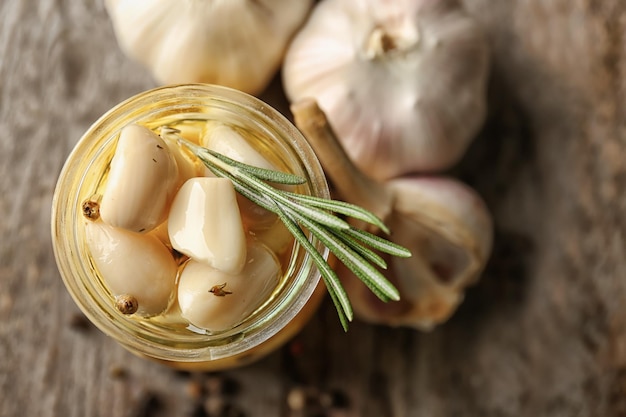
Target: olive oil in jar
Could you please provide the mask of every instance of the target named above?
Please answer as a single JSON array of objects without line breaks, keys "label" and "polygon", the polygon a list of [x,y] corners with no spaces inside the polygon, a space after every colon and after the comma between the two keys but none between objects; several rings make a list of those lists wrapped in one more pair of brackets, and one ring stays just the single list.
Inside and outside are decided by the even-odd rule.
[{"label": "olive oil in jar", "polygon": [[[206,138],[216,127],[225,127],[233,132],[236,138],[242,139],[276,170],[290,173],[290,168],[269,140],[261,135],[250,131],[242,126],[225,124],[223,120],[210,119],[205,113],[185,114],[184,118],[174,115],[141,123],[158,135],[163,127],[173,129],[184,139],[200,146],[206,145]],[[274,214],[267,212],[270,221],[255,222],[255,217],[242,214],[242,219],[248,239],[264,245],[270,249],[279,262],[282,277],[270,295],[252,314],[268,306],[284,284],[297,259],[297,248],[290,233]],[[167,309],[159,314],[147,316],[134,315],[129,318],[157,333],[170,332],[179,337],[194,337],[213,333],[211,329],[204,329],[188,322],[181,314],[174,289]],[[202,164],[200,160],[170,138],[166,138],[167,144],[175,155],[178,151],[177,158],[179,170],[185,165],[186,176],[211,176],[210,171]],[[102,153],[100,162],[93,167],[102,168],[100,174],[93,172],[89,174],[94,184],[92,199],[103,194],[118,138],[111,138],[109,149]],[[167,234],[167,224],[162,224],[146,234],[157,236],[168,249],[178,263],[178,278],[189,261],[188,257],[177,252],[170,243]],[[95,268],[95,272],[99,280],[98,285],[107,291],[107,284]],[[253,205],[242,196],[238,196],[239,205]],[[295,192],[307,192],[302,186],[291,186]],[[259,206],[251,210],[264,211]],[[236,148],[233,157],[240,155]],[[114,302],[115,297],[112,293],[110,299]],[[189,175],[190,169],[195,174]]]}]

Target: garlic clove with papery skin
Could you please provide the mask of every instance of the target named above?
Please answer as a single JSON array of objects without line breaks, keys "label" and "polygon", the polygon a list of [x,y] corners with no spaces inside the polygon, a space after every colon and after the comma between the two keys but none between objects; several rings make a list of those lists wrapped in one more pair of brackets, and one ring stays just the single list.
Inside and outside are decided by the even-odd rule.
[{"label": "garlic clove with papery skin", "polygon": [[107,181],[100,205],[100,216],[106,224],[136,232],[148,232],[163,222],[167,215],[167,210],[179,184],[179,176],[176,161],[163,139],[147,128],[132,123],[121,130],[114,155],[111,162]]},{"label": "garlic clove with papery skin", "polygon": [[114,227],[98,221],[88,221],[85,225],[85,234],[87,247],[100,277],[114,296],[130,296],[136,300],[138,305],[137,315],[152,316],[163,312],[168,306],[174,290],[177,271],[177,266],[170,252],[156,237],[149,234],[141,234]]},{"label": "garlic clove with papery skin", "polygon": [[458,181],[448,177],[404,177],[382,183],[370,179],[355,167],[338,141],[323,112],[314,100],[303,100],[291,106],[296,124],[310,142],[341,199],[361,206],[377,214],[390,229],[388,239],[409,249],[413,255],[409,258],[392,258],[384,274],[400,291],[400,302],[383,303],[346,268],[340,265],[337,271],[348,294],[357,317],[370,322],[428,330],[448,319],[462,300],[465,288],[478,278],[490,255],[493,236],[493,224],[486,205],[474,190]]},{"label": "garlic clove with papery skin", "polygon": [[[427,230],[436,232],[437,237],[453,246],[447,251],[443,246],[439,252],[436,243],[428,248],[430,264],[440,280],[453,287],[462,288],[474,282],[482,270],[492,248],[493,240],[493,226],[491,216],[484,202],[472,188],[452,178],[439,176],[440,177],[405,177],[392,180],[387,185],[395,194],[394,216],[390,221],[391,226],[396,219],[409,219],[424,226]],[[405,229],[401,224],[394,228],[397,239],[408,243],[411,233],[404,233]],[[454,247],[463,248],[462,253],[455,252]]]},{"label": "garlic clove with papery skin", "polygon": [[228,0],[106,0],[105,4],[112,21],[116,37],[121,48],[126,54],[149,68],[157,80],[163,84],[194,83],[207,83],[224,85],[253,94],[259,93],[267,86],[279,67],[288,41],[307,16],[313,0]]},{"label": "garlic clove with papery skin", "polygon": [[413,254],[412,258],[392,258],[386,275],[397,287],[401,294],[401,302],[396,305],[383,303],[369,295],[353,277],[342,275],[346,289],[351,297],[356,314],[364,320],[396,326],[407,326],[427,331],[448,319],[463,300],[465,288],[477,280],[487,261],[492,248],[493,225],[486,206],[474,191],[454,179],[442,177],[415,177],[392,180],[388,185],[396,196],[393,213],[387,220],[393,241],[410,249]]},{"label": "garlic clove with papery skin", "polygon": [[177,295],[182,317],[189,321],[193,325],[213,332],[227,330],[235,326],[247,317],[265,301],[278,284],[281,271],[279,262],[272,252],[263,245],[256,243],[251,243],[247,250],[248,256],[245,267],[239,274],[229,274],[202,263],[191,260],[187,262],[180,276]]},{"label": "garlic clove with papery skin", "polygon": [[391,2],[379,0],[323,0],[315,8],[307,23],[294,38],[286,55],[282,73],[285,91],[292,104],[307,97],[315,99],[326,114],[344,148],[357,167],[374,179],[383,180],[413,172],[433,172],[447,169],[460,159],[483,123],[486,115],[486,93],[488,69],[488,44],[479,27],[462,9],[457,0],[400,0]]},{"label": "garlic clove with papery skin", "polygon": [[216,178],[198,177],[186,181],[177,193],[171,206],[168,219],[168,234],[173,248],[197,261],[202,262],[226,273],[237,274],[243,269],[246,258],[246,239],[236,199],[236,194],[232,182],[225,178]]}]

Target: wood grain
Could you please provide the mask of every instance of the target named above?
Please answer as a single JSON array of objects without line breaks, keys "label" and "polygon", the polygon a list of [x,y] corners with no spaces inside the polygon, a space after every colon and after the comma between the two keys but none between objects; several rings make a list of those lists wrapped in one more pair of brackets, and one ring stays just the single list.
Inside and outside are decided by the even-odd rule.
[{"label": "wood grain", "polygon": [[[206,394],[214,376],[182,374],[133,356],[84,321],[63,286],[54,262],[50,239],[50,201],[57,176],[68,153],[86,128],[115,103],[155,85],[147,72],[120,54],[102,3],[61,0],[3,0],[0,5],[0,258],[0,416],[185,416],[198,415],[202,402],[219,400],[247,416],[448,416],[626,416],[626,4],[621,0],[517,0],[513,1],[465,0],[467,8],[484,26],[493,49],[489,120],[462,164],[452,172],[480,190],[496,217],[498,229],[494,256],[482,281],[468,292],[465,302],[450,322],[428,334],[356,323],[343,335],[332,307],[326,303],[312,322],[285,348],[254,365],[220,374],[230,388],[212,396]],[[298,414],[290,411],[287,400],[299,386],[311,395],[308,408]],[[285,110],[278,81],[263,98]],[[333,409],[322,407],[329,397],[337,400]]]}]

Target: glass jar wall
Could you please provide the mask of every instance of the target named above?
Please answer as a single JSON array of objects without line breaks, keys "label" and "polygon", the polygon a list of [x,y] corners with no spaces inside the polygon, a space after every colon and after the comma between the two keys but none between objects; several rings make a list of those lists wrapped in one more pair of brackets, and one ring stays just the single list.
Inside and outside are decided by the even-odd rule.
[{"label": "glass jar wall", "polygon": [[[298,130],[283,116],[266,104],[251,96],[228,88],[206,85],[182,85],[156,89],[135,96],[113,108],[92,125],[80,140],[68,158],[59,178],[53,201],[52,220],[52,233],[55,255],[62,278],[73,299],[84,313],[98,328],[134,353],[180,368],[208,370],[224,369],[252,361],[274,350],[301,329],[316,309],[324,292],[320,284],[319,275],[305,251],[293,244],[283,246],[277,255],[281,260],[283,273],[278,286],[260,308],[231,329],[213,333],[195,328],[181,318],[175,297],[165,312],[153,317],[122,314],[115,306],[115,300],[96,268],[86,243],[82,203],[101,196],[121,129],[129,124],[138,124],[157,132],[164,126],[178,129],[188,140],[197,141],[206,125],[218,122],[241,132],[248,142],[280,170],[293,173],[307,179],[306,183],[298,186],[297,192],[327,198],[329,194],[324,174],[314,153]],[[270,247],[273,239],[286,238],[278,225],[276,231],[268,230],[264,237]],[[328,256],[320,243],[312,239],[319,251]]]}]

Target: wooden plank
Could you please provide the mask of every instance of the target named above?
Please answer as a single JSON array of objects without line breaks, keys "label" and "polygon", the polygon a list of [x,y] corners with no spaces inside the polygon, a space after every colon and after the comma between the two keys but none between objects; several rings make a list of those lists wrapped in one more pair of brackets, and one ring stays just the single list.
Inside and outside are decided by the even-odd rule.
[{"label": "wooden plank", "polygon": [[[468,9],[484,26],[493,49],[489,120],[462,164],[453,171],[482,192],[496,216],[498,232],[494,257],[482,281],[468,292],[466,300],[452,320],[429,334],[355,323],[348,334],[342,333],[329,302],[292,343],[257,364],[220,374],[229,386],[218,395],[199,394],[199,387],[216,387],[214,376],[182,374],[131,355],[84,321],[61,282],[54,262],[49,234],[50,198],[62,163],[84,130],[105,111],[127,97],[154,85],[148,73],[119,52],[102,2],[4,0],[0,8],[0,230],[0,416],[191,416],[207,401],[220,401],[247,415],[307,416],[322,411],[335,416],[626,416],[626,220],[626,3],[620,0],[519,0],[515,1],[465,0]],[[287,405],[302,389],[314,394],[309,411],[293,412]],[[265,99],[285,110],[278,80]],[[337,407],[332,412],[318,405],[335,397]]]}]

